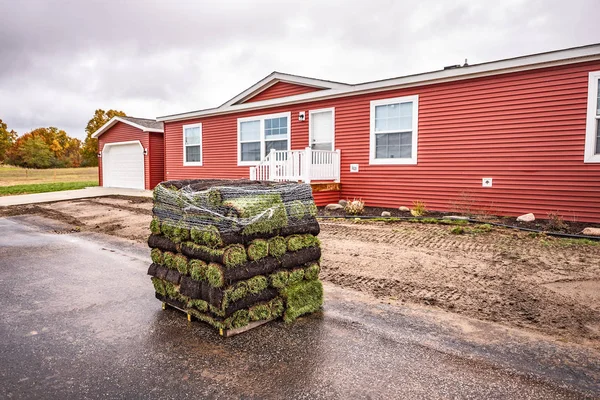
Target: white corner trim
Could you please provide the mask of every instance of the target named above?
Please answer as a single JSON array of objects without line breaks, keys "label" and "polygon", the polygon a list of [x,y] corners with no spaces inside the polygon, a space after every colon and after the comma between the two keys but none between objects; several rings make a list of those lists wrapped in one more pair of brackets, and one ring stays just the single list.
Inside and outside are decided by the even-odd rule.
[{"label": "white corner trim", "polygon": [[[203,166],[203,154],[204,150],[203,141],[203,134],[202,123],[197,123],[193,124],[182,125],[182,136],[183,166]],[[186,161],[186,155],[185,134],[185,130],[189,128],[195,128],[198,127],[200,132],[200,161],[196,162],[190,162]],[[195,146],[197,145],[192,145]]]},{"label": "white corner trim", "polygon": [[[237,120],[237,166],[256,166],[265,158],[267,154],[263,154],[265,146],[264,125],[265,119],[287,117],[288,125],[287,123],[288,137],[288,146],[287,151],[291,150],[291,112],[281,112],[283,113],[270,114],[239,118]],[[260,120],[260,145],[261,159],[258,161],[241,161],[241,122],[255,121]]]},{"label": "white corner trim", "polygon": [[[370,165],[417,165],[418,135],[418,95],[374,100],[370,102],[370,138],[369,161]],[[405,103],[410,102],[413,104],[412,110],[411,145],[411,158],[382,159],[378,159],[375,157],[376,153],[375,110],[375,106],[399,103]],[[378,132],[382,134],[387,132]]]},{"label": "white corner trim", "polygon": [[332,151],[335,151],[335,107],[331,107],[329,108],[325,108],[319,109],[309,110],[309,119],[308,117],[309,130],[308,147],[312,146],[313,129],[312,126],[312,115],[314,114],[326,112],[331,112],[332,118]]},{"label": "white corner trim", "polygon": [[600,163],[600,153],[596,153],[596,145],[597,125],[600,124],[600,116],[597,115],[598,99],[598,88],[600,81],[600,71],[589,72],[588,91],[587,113],[586,122],[585,149],[584,163]]},{"label": "white corner trim", "polygon": [[118,117],[113,117],[102,126],[93,134],[92,133],[92,138],[97,138],[104,133],[114,125],[118,122],[121,122],[141,130],[144,132],[154,132],[163,133],[165,129],[158,129],[145,127],[128,120]]}]

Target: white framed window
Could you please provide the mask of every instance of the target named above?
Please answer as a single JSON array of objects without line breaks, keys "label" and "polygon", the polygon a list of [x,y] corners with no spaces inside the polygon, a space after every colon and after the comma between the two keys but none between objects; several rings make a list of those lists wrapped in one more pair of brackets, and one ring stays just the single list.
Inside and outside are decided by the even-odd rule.
[{"label": "white framed window", "polygon": [[201,122],[196,124],[183,125],[183,166],[202,166],[202,126]]},{"label": "white framed window", "polygon": [[586,126],[585,155],[584,158],[584,162],[589,163],[600,163],[600,71],[598,71],[589,73],[588,95],[588,104]]},{"label": "white framed window", "polygon": [[291,112],[242,118],[238,118],[238,166],[250,166],[258,164],[269,153],[271,149],[280,150],[289,150],[291,145],[290,135],[291,127]]},{"label": "white framed window", "polygon": [[394,165],[399,164],[417,164],[418,122],[418,95],[386,99],[371,101],[370,118],[370,164]]}]

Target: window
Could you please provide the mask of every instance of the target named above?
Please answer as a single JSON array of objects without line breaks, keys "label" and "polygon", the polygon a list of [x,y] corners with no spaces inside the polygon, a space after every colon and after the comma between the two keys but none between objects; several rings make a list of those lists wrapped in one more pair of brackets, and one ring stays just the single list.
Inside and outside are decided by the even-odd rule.
[{"label": "window", "polygon": [[600,163],[600,71],[599,71],[589,73],[588,100],[588,106],[586,128],[586,140],[584,161],[591,163]]},{"label": "window", "polygon": [[286,113],[244,118],[238,119],[238,132],[239,150],[238,165],[254,165],[264,159],[271,149],[280,150],[289,150],[290,146],[290,121],[291,113]]},{"label": "window", "polygon": [[418,95],[399,98],[371,101],[371,133],[370,164],[417,164]]},{"label": "window", "polygon": [[184,166],[202,166],[202,124],[185,125],[183,127],[183,161]]}]

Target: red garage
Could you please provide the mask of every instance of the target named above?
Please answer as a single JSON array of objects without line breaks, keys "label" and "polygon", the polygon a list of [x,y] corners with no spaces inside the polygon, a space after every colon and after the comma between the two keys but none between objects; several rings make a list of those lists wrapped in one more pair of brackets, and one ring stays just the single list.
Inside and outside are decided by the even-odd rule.
[{"label": "red garage", "polygon": [[94,133],[93,137],[98,139],[99,159],[99,180],[100,186],[151,190],[159,183],[164,180],[164,152],[163,123],[148,118],[122,117],[114,117]]}]

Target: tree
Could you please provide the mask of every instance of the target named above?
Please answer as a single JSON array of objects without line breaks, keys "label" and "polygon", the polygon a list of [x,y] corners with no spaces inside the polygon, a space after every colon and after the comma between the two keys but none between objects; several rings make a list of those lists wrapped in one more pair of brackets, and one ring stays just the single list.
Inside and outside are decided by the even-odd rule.
[{"label": "tree", "polygon": [[85,129],[86,135],[81,153],[82,157],[81,164],[83,166],[98,166],[98,161],[97,157],[98,149],[98,140],[91,137],[95,132],[107,122],[115,116],[127,116],[124,112],[110,109],[112,110],[105,111],[101,109],[97,109],[94,114],[94,115],[89,121]]},{"label": "tree", "polygon": [[43,137],[31,135],[26,138],[22,143],[18,151],[19,156],[24,166],[30,168],[48,168],[54,165],[56,159],[52,151],[44,140]]},{"label": "tree", "polygon": [[17,133],[11,129],[9,132],[7,125],[0,118],[0,163],[4,162],[8,156],[8,152],[13,145],[17,137]]},{"label": "tree", "polygon": [[[37,128],[17,138],[14,142],[8,154],[7,160],[12,164],[20,166],[36,168],[59,167],[79,167],[81,163],[80,149],[81,151],[81,141],[75,138],[69,137],[66,132],[55,127]],[[37,163],[32,157],[37,156],[41,156],[41,160]],[[41,150],[42,145],[45,150]]]}]

